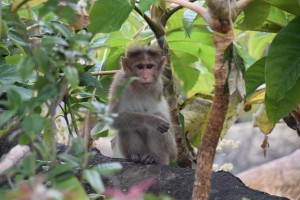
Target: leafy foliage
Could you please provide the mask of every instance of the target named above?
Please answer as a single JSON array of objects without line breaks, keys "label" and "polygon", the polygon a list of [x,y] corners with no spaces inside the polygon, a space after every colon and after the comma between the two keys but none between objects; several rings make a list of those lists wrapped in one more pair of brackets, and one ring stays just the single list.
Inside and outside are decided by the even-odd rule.
[{"label": "leafy foliage", "polygon": [[[81,128],[89,116],[99,121],[92,133],[93,138],[108,136],[107,124],[112,122],[112,116],[107,116],[105,103],[107,99],[107,93],[111,80],[110,76],[95,77],[90,73],[119,68],[120,58],[124,53],[127,45],[155,43],[154,35],[143,18],[143,14],[148,14],[152,5],[158,6],[162,11],[169,11],[169,4],[156,0],[116,0],[112,1],[102,0],[85,2],[74,0],[63,1],[57,0],[50,1],[36,0],[34,1],[2,1],[1,9],[2,13],[0,43],[0,106],[6,111],[0,114],[0,136],[8,134],[9,130],[13,130],[10,137],[18,140],[20,144],[30,144],[33,148],[33,154],[25,158],[21,167],[11,169],[7,173],[14,176],[15,187],[6,192],[6,199],[13,199],[25,193],[30,197],[38,193],[37,186],[42,188],[46,197],[53,198],[71,198],[87,199],[88,195],[82,186],[82,181],[87,181],[96,191],[95,197],[99,197],[104,191],[102,177],[120,170],[121,166],[116,163],[89,167],[88,162],[94,154],[86,150],[87,142],[81,136],[83,132]],[[249,68],[245,71],[246,99],[250,101],[259,96],[260,102],[265,100],[268,120],[274,124],[293,109],[300,101],[300,90],[299,37],[300,10],[298,1],[266,0],[264,1],[253,1],[236,20],[235,29],[239,49],[234,47],[234,54],[239,53]],[[213,91],[213,69],[215,54],[212,33],[205,21],[190,10],[179,10],[168,19],[165,30],[170,52],[175,81],[180,96],[188,105],[182,104],[186,130],[190,135],[191,143],[196,146],[201,139],[210,105]],[[243,80],[239,68],[231,68],[231,74],[228,82],[232,97],[227,119],[236,119],[244,92],[241,88]],[[55,139],[59,136],[69,138],[75,156],[63,152],[58,154],[55,147]],[[85,28],[74,30],[74,24],[80,23],[89,15],[89,25]],[[256,92],[257,87],[266,83],[266,96],[263,100],[264,91]],[[43,170],[43,176],[35,174],[38,168]],[[142,13],[141,17],[134,9],[136,5]],[[197,93],[209,94],[209,98]],[[234,62],[242,63],[241,57]],[[203,6],[204,0],[197,4]],[[79,171],[83,172],[77,177]]]}]

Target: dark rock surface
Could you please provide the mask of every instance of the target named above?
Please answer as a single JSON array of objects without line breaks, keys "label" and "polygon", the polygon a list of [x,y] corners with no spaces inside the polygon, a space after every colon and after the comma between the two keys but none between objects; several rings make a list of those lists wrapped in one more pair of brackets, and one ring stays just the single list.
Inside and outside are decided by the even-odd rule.
[{"label": "dark rock surface", "polygon": [[[155,184],[149,188],[148,192],[156,194],[166,194],[177,200],[187,200],[191,199],[194,180],[195,169],[175,168],[170,166],[154,165],[145,165],[134,163],[121,159],[115,159],[103,156],[98,150],[94,149],[97,153],[95,157],[90,164],[95,165],[103,163],[119,161],[124,168],[118,173],[105,179],[105,183],[106,187],[117,188],[125,192],[133,186],[138,184],[147,179],[152,178],[156,180]],[[259,200],[273,200],[286,199],[286,198],[274,196],[255,190],[249,188],[239,179],[230,173],[226,172],[214,172],[212,176],[212,186],[210,196],[210,200],[242,200],[243,198]],[[92,191],[91,187],[87,186],[87,191]]]}]

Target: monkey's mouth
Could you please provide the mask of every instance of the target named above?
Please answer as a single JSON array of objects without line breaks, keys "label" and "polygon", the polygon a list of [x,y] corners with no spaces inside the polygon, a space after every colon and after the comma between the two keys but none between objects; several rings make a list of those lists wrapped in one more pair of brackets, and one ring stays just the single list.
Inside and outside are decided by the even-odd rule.
[{"label": "monkey's mouth", "polygon": [[141,83],[141,87],[142,86],[146,88],[150,87],[151,83],[147,82],[143,83]]}]

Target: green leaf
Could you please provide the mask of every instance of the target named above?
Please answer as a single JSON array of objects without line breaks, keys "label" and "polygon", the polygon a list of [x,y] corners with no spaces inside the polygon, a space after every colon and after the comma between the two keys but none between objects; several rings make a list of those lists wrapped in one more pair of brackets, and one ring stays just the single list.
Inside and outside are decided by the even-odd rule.
[{"label": "green leaf", "polygon": [[0,114],[0,127],[1,127],[8,121],[16,114],[16,111],[14,110],[9,110],[7,111],[6,111]]},{"label": "green leaf", "polygon": [[108,136],[109,129],[106,125],[106,124],[102,122],[98,122],[93,128],[91,131],[91,137],[94,138],[104,137]]},{"label": "green leaf", "polygon": [[249,97],[256,89],[258,87],[264,83],[265,81],[265,65],[266,57],[263,57],[257,61],[252,65],[248,68],[245,74],[246,92],[247,92],[246,96]]},{"label": "green leaf", "polygon": [[[193,22],[196,20],[198,14],[194,11],[189,9],[185,11],[183,15],[182,19],[184,30],[186,34],[186,35],[190,37],[192,29]],[[200,2],[195,2],[196,5],[197,3],[197,5],[202,7],[204,3],[204,1]]]},{"label": "green leaf", "polygon": [[72,86],[77,86],[79,83],[78,71],[77,70],[75,67],[67,66],[63,68],[64,73],[66,78],[71,85]]},{"label": "green leaf", "polygon": [[79,167],[79,160],[75,156],[64,153],[63,154],[59,154],[59,158],[65,161],[69,164],[74,167]]},{"label": "green leaf", "polygon": [[69,199],[74,199],[87,200],[89,199],[88,196],[85,191],[82,185],[76,177],[72,176],[68,178],[67,178],[55,183],[54,188],[64,191],[67,191],[69,195],[70,193],[71,195]]},{"label": "green leaf", "polygon": [[25,88],[20,86],[12,85],[10,88],[18,92],[20,96],[23,101],[26,100],[30,99],[33,95],[33,90]]},{"label": "green leaf", "polygon": [[22,164],[23,169],[26,174],[26,175],[30,176],[34,175],[36,169],[36,165],[35,160],[36,162],[36,158],[34,154],[29,154],[31,155],[26,156],[23,161],[23,166]]},{"label": "green leaf", "polygon": [[115,0],[111,1],[103,0],[99,0],[97,1],[96,1],[90,14],[90,25],[88,26],[88,30],[93,33],[95,34],[99,32],[106,33],[107,33],[119,30],[124,22],[128,17],[133,8],[135,1],[136,0],[131,0],[131,6],[128,0]]},{"label": "green leaf", "polygon": [[79,77],[80,81],[80,85],[82,85],[88,87],[98,88],[102,86],[101,85],[97,78],[95,78],[95,77],[90,74],[92,73],[86,72],[82,73],[80,73]]},{"label": "green leaf", "polygon": [[21,81],[20,77],[19,77],[17,72],[16,67],[15,65],[9,65],[5,64],[0,66],[0,85],[11,84],[18,81]]},{"label": "green leaf", "polygon": [[27,52],[29,44],[29,37],[28,32],[27,32],[25,23],[22,20],[17,14],[10,11],[10,6],[3,6],[3,14],[2,12],[3,20],[6,22],[8,29],[7,35],[11,42],[16,46],[18,50],[24,53],[24,51]]},{"label": "green leaf", "polygon": [[182,20],[183,20],[183,25],[186,35],[190,37],[190,36],[192,29],[192,25],[195,20],[197,16],[197,13],[195,11],[191,10],[186,10],[184,13]]},{"label": "green leaf", "polygon": [[252,1],[244,10],[244,12],[245,16],[242,23],[238,25],[238,28],[243,30],[248,29],[254,29],[261,25],[266,19],[268,17],[270,8],[271,6],[263,1]]},{"label": "green leaf", "polygon": [[59,182],[68,179],[73,176],[73,166],[68,163],[64,163],[66,164],[60,164],[56,165],[54,169],[48,173],[47,178],[47,180],[51,180],[55,179],[55,181]]},{"label": "green leaf", "polygon": [[156,3],[158,0],[140,0],[138,6],[138,7],[141,11],[143,13],[149,10],[152,4]]},{"label": "green leaf", "polygon": [[36,139],[34,138],[41,133],[44,127],[44,123],[45,121],[43,117],[38,114],[34,114],[24,117],[24,119],[22,123],[25,131],[28,136],[32,139]]},{"label": "green leaf", "polygon": [[197,61],[198,59],[196,56],[191,54],[187,52],[177,50],[175,51],[171,50],[172,56],[172,61],[173,67],[175,71],[178,76],[178,78],[184,82],[183,89],[184,87],[184,92],[186,93],[194,86],[198,79],[199,75],[200,72],[196,69],[191,67],[191,64]]},{"label": "green leaf", "polygon": [[28,78],[33,72],[33,68],[34,70],[35,63],[32,57],[24,57],[19,63],[17,66],[17,68],[19,75],[22,79],[23,80],[29,79]]},{"label": "green leaf", "polygon": [[68,27],[68,26],[62,23],[55,21],[50,25],[54,26],[52,27],[65,38],[68,40],[69,40],[71,35],[72,35],[69,28]]},{"label": "green leaf", "polygon": [[84,153],[84,139],[81,137],[77,137],[79,138],[72,138],[72,145],[71,145],[74,152],[78,155],[80,155]]},{"label": "green leaf", "polygon": [[117,162],[112,162],[114,163],[110,163],[100,164],[96,166],[95,165],[93,169],[99,172],[100,174],[104,176],[108,176],[114,174],[122,169],[122,165],[121,164]]},{"label": "green leaf", "polygon": [[300,13],[299,0],[298,2],[295,0],[264,0],[264,1],[269,3],[270,4],[283,10],[293,14],[295,15],[299,15]]},{"label": "green leaf", "polygon": [[23,111],[24,104],[22,99],[20,95],[16,90],[12,89],[11,88],[8,92],[7,90],[7,95],[9,103],[7,107],[12,110],[16,110],[20,112],[22,109]]},{"label": "green leaf", "polygon": [[299,103],[300,99],[300,94],[299,90],[300,86],[300,59],[299,55],[300,49],[300,16],[298,16],[279,32],[275,38],[270,46],[269,52],[266,61],[265,82],[266,80],[266,94],[265,98],[266,108],[267,114],[271,123],[275,124],[278,120],[286,115]]},{"label": "green leaf", "polygon": [[102,182],[100,174],[95,170],[90,170],[91,169],[87,170],[84,170],[83,175],[85,179],[86,179],[96,192],[100,194],[104,192],[105,188],[103,182]]},{"label": "green leaf", "polygon": [[270,22],[271,22],[281,27],[282,27],[286,26],[289,22],[286,12],[284,12],[284,11],[272,6],[270,10],[269,15],[267,18],[267,21]]}]

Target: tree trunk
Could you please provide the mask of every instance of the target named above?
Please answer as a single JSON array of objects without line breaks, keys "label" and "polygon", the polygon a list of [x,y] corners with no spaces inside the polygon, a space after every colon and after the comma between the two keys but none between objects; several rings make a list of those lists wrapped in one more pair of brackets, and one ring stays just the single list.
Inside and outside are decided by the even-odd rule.
[{"label": "tree trunk", "polygon": [[211,178],[212,166],[215,154],[216,149],[222,128],[226,114],[229,101],[229,92],[226,86],[226,82],[228,71],[228,63],[224,61],[224,53],[226,49],[233,39],[231,30],[226,34],[214,33],[214,41],[216,49],[214,72],[215,80],[215,96],[210,113],[207,127],[199,148],[199,153],[197,159],[198,166],[196,170],[194,186],[192,199],[196,200],[208,199],[211,182]]}]

